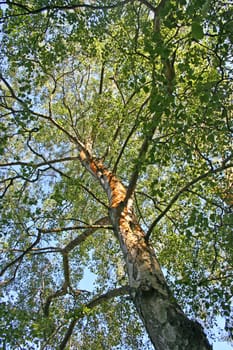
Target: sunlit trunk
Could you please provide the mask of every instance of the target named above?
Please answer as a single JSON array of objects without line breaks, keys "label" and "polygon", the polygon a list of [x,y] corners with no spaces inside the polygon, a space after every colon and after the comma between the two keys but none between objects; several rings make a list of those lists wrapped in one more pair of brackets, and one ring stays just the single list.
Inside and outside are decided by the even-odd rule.
[{"label": "sunlit trunk", "polygon": [[199,324],[188,319],[176,302],[170,292],[155,254],[154,250],[145,238],[145,234],[138,222],[133,210],[133,202],[130,198],[127,203],[124,203],[126,195],[126,189],[118,178],[105,168],[102,164],[85,158],[83,161],[84,166],[97,178],[108,195],[109,203],[109,215],[116,235],[120,243],[126,265],[132,299],[151,340],[156,350],[203,350],[212,349],[207,340],[202,328]]}]

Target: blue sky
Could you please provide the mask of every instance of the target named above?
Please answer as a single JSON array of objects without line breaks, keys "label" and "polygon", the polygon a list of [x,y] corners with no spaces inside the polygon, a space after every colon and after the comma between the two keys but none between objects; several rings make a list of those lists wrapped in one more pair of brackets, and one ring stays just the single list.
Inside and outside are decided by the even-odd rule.
[{"label": "blue sky", "polygon": [[213,350],[232,350],[233,348],[233,346],[232,346],[225,342],[217,342],[213,344]]}]

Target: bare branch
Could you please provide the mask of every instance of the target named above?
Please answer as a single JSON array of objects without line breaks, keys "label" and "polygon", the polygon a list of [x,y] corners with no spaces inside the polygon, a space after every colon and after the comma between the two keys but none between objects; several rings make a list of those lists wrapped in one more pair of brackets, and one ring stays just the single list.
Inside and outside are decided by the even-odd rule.
[{"label": "bare branch", "polygon": [[[7,192],[9,188],[13,185],[15,180],[20,179],[24,180],[27,182],[33,183],[37,181],[39,178],[40,174],[47,171],[51,167],[48,167],[44,169],[37,169],[39,170],[35,173],[37,174],[32,174],[29,176],[34,175],[35,175],[35,178],[26,178],[26,177],[22,175],[18,175],[8,178],[6,178],[2,180],[0,180],[0,184],[4,184],[5,186],[5,188],[1,190],[3,191],[1,195],[0,194],[0,198],[3,198]],[[6,183],[9,181],[9,184]]]},{"label": "bare branch", "polygon": [[138,201],[137,197],[137,193],[135,191],[134,196],[135,202],[135,206],[139,216],[139,221],[138,219],[139,223],[141,218],[142,221],[144,226],[147,227],[148,227],[148,225],[144,219],[144,218],[141,211]]},{"label": "bare branch", "polygon": [[64,162],[69,161],[77,160],[79,158],[74,156],[75,157],[67,157],[56,159],[49,160],[45,160],[44,162],[37,163],[25,162],[21,161],[5,163],[0,163],[0,167],[19,166],[17,165],[25,166],[29,166],[33,168],[37,168],[42,166],[47,165]]},{"label": "bare branch", "polygon": [[104,61],[101,68],[100,81],[99,89],[99,93],[101,96],[103,89],[104,74],[105,67],[105,63]]},{"label": "bare branch", "polygon": [[151,4],[148,0],[138,0],[140,3],[145,5],[149,10],[153,12],[154,16],[154,30],[155,32],[159,32],[160,30],[160,21],[159,14],[162,8],[164,7],[167,0],[161,0],[159,4],[156,7]]},{"label": "bare branch", "polygon": [[50,233],[58,233],[66,231],[81,230],[86,230],[95,229],[93,230],[102,229],[112,229],[112,226],[108,225],[90,225],[82,226],[79,225],[75,226],[71,226],[55,228],[47,229],[41,229],[41,233],[45,234]]},{"label": "bare branch", "polygon": [[62,251],[62,249],[61,248],[48,246],[49,247],[41,248],[34,248],[30,251],[34,254],[33,255],[45,254],[50,253],[61,253]]},{"label": "bare branch", "polygon": [[[162,212],[162,210],[157,204],[155,198],[151,196],[144,192],[139,191],[135,191],[135,198],[137,198],[136,194],[137,195],[140,195],[145,197],[152,201],[153,203],[154,208],[160,212]],[[173,225],[177,226],[176,225],[174,221],[174,219],[166,214],[166,216],[173,224]],[[141,217],[143,221],[144,225],[148,227],[148,225],[144,220],[142,214],[140,214]],[[136,203],[137,207],[137,209],[140,213],[140,209]]]},{"label": "bare branch", "polygon": [[135,123],[131,129],[126,139],[125,140],[123,145],[120,151],[116,161],[113,168],[113,173],[115,174],[117,170],[118,165],[123,154],[125,149],[126,149],[128,143],[135,130],[136,130],[137,124]]},{"label": "bare branch", "polygon": [[[52,252],[59,252],[62,254],[63,262],[63,268],[64,280],[63,284],[60,289],[56,291],[47,297],[45,304],[43,308],[45,316],[48,317],[49,315],[49,309],[52,301],[57,298],[66,295],[68,292],[68,288],[72,289],[70,282],[70,271],[69,266],[68,253],[73,249],[79,244],[81,243],[99,228],[105,228],[112,229],[112,226],[105,226],[109,221],[109,217],[105,217],[96,221],[95,225],[88,227],[83,234],[77,237],[66,245],[63,249],[58,249],[54,248]],[[73,227],[65,227],[67,228],[62,228],[47,230],[40,230],[40,233],[57,232],[65,231],[70,230],[75,228]],[[83,229],[84,227],[78,226]],[[49,249],[51,250],[51,246]]]},{"label": "bare branch", "polygon": [[49,315],[49,308],[52,301],[54,299],[64,295],[67,293],[67,287],[63,285],[61,289],[58,290],[54,293],[50,295],[49,295],[43,308],[44,312],[44,314],[47,318]]},{"label": "bare branch", "polygon": [[141,167],[145,157],[147,151],[150,144],[150,142],[149,142],[152,136],[151,134],[150,136],[145,138],[143,143],[142,144],[138,157],[135,167],[130,180],[125,199],[125,203],[127,203],[129,199],[132,195],[134,192],[138,178]]},{"label": "bare branch", "polygon": [[211,200],[203,195],[193,190],[189,189],[186,191],[200,198],[206,202],[211,204],[212,205],[217,207],[218,208],[219,208],[224,211],[226,209],[221,205],[219,205],[221,204],[216,202],[212,200]]},{"label": "bare branch", "polygon": [[120,94],[124,105],[126,104],[126,102],[124,96],[124,95],[117,80],[114,76],[110,78],[115,84]]},{"label": "bare branch", "polygon": [[87,306],[89,308],[93,308],[100,304],[101,303],[109,300],[116,297],[125,295],[129,295],[130,291],[130,290],[129,286],[123,286],[109,291],[104,294],[98,296],[88,303]]},{"label": "bare branch", "polygon": [[156,7],[149,2],[150,1],[144,0],[139,0],[137,1],[143,4],[151,11],[155,13],[156,11]]},{"label": "bare branch", "polygon": [[11,95],[12,96],[9,96],[14,98],[21,103],[23,103],[23,101],[17,97],[14,91],[14,90],[5,78],[0,74],[0,78],[8,89],[10,91]]},{"label": "bare branch", "polygon": [[[86,230],[83,234],[77,237],[66,245],[62,250],[59,251],[61,252],[63,259],[63,265],[64,281],[62,287],[51,295],[49,295],[44,306],[44,313],[47,318],[49,315],[49,309],[51,302],[55,299],[68,293],[68,288],[72,289],[70,283],[70,273],[69,266],[68,253],[87,238],[99,228],[101,228],[110,221],[108,217],[104,217],[96,221],[96,225],[92,226]],[[57,229],[51,230],[53,232],[57,232],[68,229],[72,229],[70,228],[65,228],[61,229]],[[41,233],[45,233],[46,231],[41,230],[40,229]],[[112,229],[111,225],[110,228]]]},{"label": "bare branch", "polygon": [[[13,176],[15,177],[5,179],[0,181],[0,185],[2,183],[4,184],[4,188],[2,194],[0,196],[1,200],[4,197],[10,187],[14,184],[14,180],[20,177],[18,176]],[[9,182],[7,185],[8,180]]]},{"label": "bare branch", "polygon": [[200,156],[202,158],[207,162],[212,170],[214,169],[212,161],[206,156],[202,153],[198,146],[199,145],[195,145],[195,149]]},{"label": "bare branch", "polygon": [[0,23],[2,23],[6,20],[13,17],[19,17],[29,15],[34,15],[40,13],[52,11],[74,11],[80,9],[100,10],[104,10],[113,9],[122,6],[127,5],[125,4],[135,1],[133,0],[125,0],[121,2],[119,2],[119,1],[114,4],[106,5],[97,5],[81,3],[74,5],[50,5],[39,8],[31,8],[25,5],[16,2],[6,1],[2,2],[2,4],[14,6],[19,8],[24,12],[7,15],[3,17],[0,19]]},{"label": "bare branch", "polygon": [[17,96],[9,82],[0,74],[0,78],[11,93],[11,97],[13,98],[29,112],[33,115],[46,120],[50,122],[53,125],[59,130],[63,132],[69,139],[71,141],[78,147],[79,151],[81,151],[85,152],[86,157],[90,156],[82,142],[77,138],[74,136],[52,118],[51,114],[49,116],[35,111],[31,109],[26,106],[25,102]]}]

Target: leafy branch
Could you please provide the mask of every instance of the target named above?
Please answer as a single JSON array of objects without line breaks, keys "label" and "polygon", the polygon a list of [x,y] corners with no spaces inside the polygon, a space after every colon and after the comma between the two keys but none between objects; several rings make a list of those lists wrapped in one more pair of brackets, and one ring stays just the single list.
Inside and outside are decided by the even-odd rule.
[{"label": "leafy branch", "polygon": [[21,254],[15,259],[13,260],[4,267],[0,272],[0,276],[4,276],[3,275],[6,271],[8,269],[12,266],[18,263],[15,270],[14,275],[13,277],[7,280],[0,283],[0,286],[3,286],[11,282],[15,277],[17,271],[22,261],[26,254],[27,254],[39,243],[41,238],[41,233],[39,229],[38,232],[38,233],[36,238],[34,242]]},{"label": "leafy branch", "polygon": [[[59,297],[67,294],[69,290],[77,296],[82,292],[81,290],[75,291],[73,289],[70,282],[70,271],[69,266],[68,253],[84,241],[97,230],[101,228],[113,229],[111,228],[113,227],[105,225],[109,222],[109,217],[105,217],[96,221],[94,225],[92,225],[85,230],[84,233],[78,236],[67,244],[64,248],[59,251],[62,255],[63,261],[63,265],[64,281],[60,289],[48,296],[44,306],[44,313],[47,318],[49,315],[49,309],[51,302],[55,299]],[[78,227],[69,227],[67,228],[63,228],[47,230],[40,230],[41,233],[55,232],[59,232],[69,230],[73,230]]]},{"label": "leafy branch", "polygon": [[119,1],[114,4],[106,5],[95,5],[86,3],[82,3],[71,5],[50,5],[46,6],[36,9],[32,9],[26,6],[19,3],[10,1],[2,2],[4,4],[10,5],[22,8],[24,10],[29,14],[35,14],[46,11],[51,10],[74,10],[78,8],[89,8],[95,10],[99,9],[101,10],[114,8],[125,5],[126,4],[132,1],[130,0],[125,0],[121,2],[119,2]]},{"label": "leafy branch", "polygon": [[112,9],[126,5],[128,3],[132,2],[132,0],[126,0],[119,2],[119,1],[115,3],[107,5],[96,5],[88,3],[80,3],[72,5],[49,5],[38,8],[31,8],[27,6],[17,2],[11,1],[4,1],[0,2],[0,5],[6,5],[14,7],[19,9],[24,11],[20,13],[16,13],[4,16],[0,21],[0,23],[2,23],[6,20],[13,17],[17,17],[29,15],[34,15],[45,12],[56,11],[73,11],[79,9],[101,10],[105,10]]},{"label": "leafy branch", "polygon": [[115,174],[119,163],[121,158],[123,154],[125,149],[126,149],[128,143],[134,132],[135,132],[138,125],[139,119],[139,117],[144,107],[145,107],[149,100],[149,97],[147,97],[145,101],[144,101],[140,107],[138,112],[136,118],[135,122],[128,135],[125,140],[121,149],[119,153],[113,168],[113,171],[111,171]]},{"label": "leafy branch", "polygon": [[82,310],[88,309],[92,309],[97,306],[109,300],[120,296],[129,295],[130,291],[128,286],[125,286],[110,290],[104,294],[101,295],[93,298],[92,300],[85,305],[82,306],[79,315],[79,317],[74,317],[71,321],[68,328],[66,333],[61,343],[60,342],[59,350],[64,350],[69,340],[72,335],[74,328],[76,324],[80,318],[80,316],[85,316],[85,313],[82,313]]},{"label": "leafy branch", "polygon": [[191,181],[189,182],[184,186],[175,194],[166,207],[158,216],[152,223],[148,231],[147,232],[146,237],[147,241],[148,241],[152,232],[154,228],[158,223],[167,213],[182,194],[195,184],[204,179],[214,174],[221,172],[226,169],[233,167],[233,163],[228,164],[224,163],[222,166],[215,169],[212,169],[200,175]]},{"label": "leafy branch", "polygon": [[[154,123],[155,118],[156,120],[156,115],[154,115],[151,122],[151,128],[146,135],[139,151],[138,158],[131,176],[127,190],[127,192],[125,198],[125,204],[126,204],[133,194],[135,190],[139,174],[143,164],[144,160],[152,139],[157,126],[156,125],[156,123]],[[143,103],[143,107],[149,102],[150,98],[149,96]]]},{"label": "leafy branch", "polygon": [[26,177],[22,175],[17,174],[17,175],[0,180],[0,184],[3,184],[3,187],[2,192],[0,196],[0,198],[3,198],[6,194],[10,187],[13,186],[15,180],[20,179],[26,180],[24,181],[32,183],[37,182],[39,178],[41,173],[46,172],[51,167],[47,167],[43,169],[38,169],[36,173],[32,174],[30,174],[30,176],[35,175],[35,177],[33,178]]},{"label": "leafy branch", "polygon": [[137,1],[145,5],[148,9],[156,14],[158,14],[159,11],[164,7],[165,3],[168,0],[161,0],[159,4],[156,7],[153,5],[147,0],[139,0]]},{"label": "leafy branch", "polygon": [[68,255],[63,251],[62,253],[63,263],[64,281],[62,287],[58,290],[52,294],[49,295],[46,300],[44,307],[43,306],[45,316],[48,317],[49,315],[49,309],[50,305],[53,300],[54,299],[67,294],[68,290],[68,287],[70,287],[70,271],[69,266]]}]

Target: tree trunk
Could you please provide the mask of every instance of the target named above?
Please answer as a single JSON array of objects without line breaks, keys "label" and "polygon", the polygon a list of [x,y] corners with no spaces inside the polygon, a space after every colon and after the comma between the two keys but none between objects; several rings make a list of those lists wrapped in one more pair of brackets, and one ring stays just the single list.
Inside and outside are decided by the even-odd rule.
[{"label": "tree trunk", "polygon": [[138,222],[133,210],[133,200],[129,199],[127,203],[124,203],[126,195],[126,189],[117,177],[105,168],[102,163],[95,162],[93,159],[87,159],[85,155],[82,159],[83,165],[97,178],[108,195],[109,203],[109,215],[116,235],[120,243],[127,269],[130,290],[132,299],[143,322],[150,338],[156,350],[203,350],[212,349],[207,340],[202,328],[199,324],[188,319],[185,315],[172,296],[168,287],[153,249],[146,239],[145,234]]},{"label": "tree trunk", "polygon": [[[127,206],[118,218],[114,213],[111,216],[114,227],[119,239],[126,263],[132,298],[152,342],[157,350],[202,350],[211,348],[200,325],[188,319],[178,305],[170,293],[153,249],[146,241],[144,233],[138,224],[134,215],[129,213]],[[112,213],[115,210],[111,209]]]},{"label": "tree trunk", "polygon": [[135,216],[131,207],[128,206],[123,209],[119,216],[119,207],[111,208],[110,213],[113,226],[120,242],[127,268],[130,288],[132,298],[152,342],[157,350],[202,350],[213,348],[209,345],[203,330],[199,324],[188,319],[178,305],[170,293],[153,249],[146,241],[144,232],[138,224]]}]

